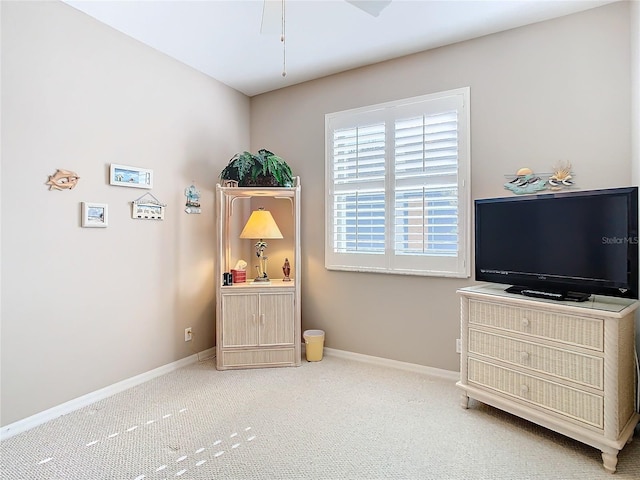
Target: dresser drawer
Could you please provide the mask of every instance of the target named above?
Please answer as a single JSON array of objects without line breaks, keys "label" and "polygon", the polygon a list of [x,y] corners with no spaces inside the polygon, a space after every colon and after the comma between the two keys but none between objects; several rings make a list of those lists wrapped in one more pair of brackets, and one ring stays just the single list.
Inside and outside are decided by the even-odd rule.
[{"label": "dresser drawer", "polygon": [[499,335],[473,329],[469,329],[468,352],[520,366],[602,390],[604,378],[604,358],[546,346],[535,343],[518,340]]},{"label": "dresser drawer", "polygon": [[570,418],[603,429],[603,397],[561,385],[517,372],[472,358],[468,358],[468,381],[496,390],[502,393],[525,401],[529,403],[562,414]]},{"label": "dresser drawer", "polygon": [[521,333],[541,338],[578,346],[597,351],[603,351],[603,319],[576,316],[541,310],[517,307],[509,305],[473,300],[469,300],[469,324],[483,325],[507,331]]}]

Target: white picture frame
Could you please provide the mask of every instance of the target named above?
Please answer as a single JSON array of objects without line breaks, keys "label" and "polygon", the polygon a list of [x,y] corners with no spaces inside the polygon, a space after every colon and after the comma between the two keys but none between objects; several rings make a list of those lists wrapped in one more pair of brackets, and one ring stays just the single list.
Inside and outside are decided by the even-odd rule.
[{"label": "white picture frame", "polygon": [[153,188],[153,170],[138,167],[115,164],[110,164],[110,185],[149,189]]},{"label": "white picture frame", "polygon": [[106,228],[108,225],[108,205],[106,204],[89,202],[82,202],[82,221],[81,223],[83,228]]}]

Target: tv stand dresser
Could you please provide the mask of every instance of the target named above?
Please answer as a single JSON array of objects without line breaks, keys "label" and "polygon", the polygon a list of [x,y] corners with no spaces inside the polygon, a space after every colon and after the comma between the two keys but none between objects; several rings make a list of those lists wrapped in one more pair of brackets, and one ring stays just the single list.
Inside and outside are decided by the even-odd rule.
[{"label": "tv stand dresser", "polygon": [[550,429],[601,450],[604,468],[612,474],[616,469],[618,452],[631,440],[640,416],[635,410],[636,384],[634,357],[635,329],[634,311],[638,308],[639,301],[594,295],[586,302],[577,302],[534,299],[504,292],[505,286],[486,284],[457,290],[461,297],[461,348],[460,381],[456,384],[463,390],[461,406],[468,409],[470,397]]}]

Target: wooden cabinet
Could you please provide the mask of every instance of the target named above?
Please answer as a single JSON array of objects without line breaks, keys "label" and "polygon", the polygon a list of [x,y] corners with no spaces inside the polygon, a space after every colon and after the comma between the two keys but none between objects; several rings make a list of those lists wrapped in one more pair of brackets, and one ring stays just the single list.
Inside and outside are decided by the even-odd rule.
[{"label": "wooden cabinet", "polygon": [[225,334],[223,340],[223,347],[256,347],[270,345],[293,345],[294,341],[294,296],[293,292],[269,292],[267,288],[261,287],[261,293],[222,293],[222,329]]},{"label": "wooden cabinet", "polygon": [[635,410],[634,312],[638,305],[638,301],[593,295],[589,301],[581,303],[533,299],[506,293],[501,286],[484,285],[461,289],[461,378],[457,385],[463,390],[462,407],[467,408],[470,397],[539,424],[601,450],[604,468],[615,473],[618,452],[632,436],[640,417]]},{"label": "wooden cabinet", "polygon": [[[253,368],[285,366],[299,366],[301,362],[300,289],[300,243],[299,239],[300,191],[299,179],[296,179],[296,186],[291,188],[263,188],[217,187],[218,222],[216,235],[219,258],[216,265],[217,284],[216,333],[217,369]],[[255,258],[254,241],[246,240],[244,244],[238,239],[241,228],[252,210],[261,206],[268,198],[279,211],[281,222],[277,222],[284,235],[283,243],[277,246],[277,263],[268,248],[270,282],[253,282],[251,261]],[[230,271],[240,258],[248,261],[246,282],[229,285],[223,285],[223,273]],[[281,266],[286,257],[291,265],[291,281],[284,281]]]}]

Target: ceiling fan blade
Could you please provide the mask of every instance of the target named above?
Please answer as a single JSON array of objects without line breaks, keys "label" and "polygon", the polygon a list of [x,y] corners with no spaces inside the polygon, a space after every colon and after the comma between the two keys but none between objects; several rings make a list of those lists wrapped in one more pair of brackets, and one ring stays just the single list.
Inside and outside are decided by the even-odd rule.
[{"label": "ceiling fan blade", "polygon": [[263,9],[261,28],[260,33],[265,34],[280,34],[282,30],[282,16],[283,0],[264,0]]},{"label": "ceiling fan blade", "polygon": [[375,17],[378,17],[382,10],[388,6],[391,2],[391,0],[344,0],[356,7]]}]

